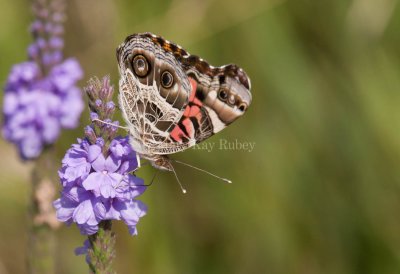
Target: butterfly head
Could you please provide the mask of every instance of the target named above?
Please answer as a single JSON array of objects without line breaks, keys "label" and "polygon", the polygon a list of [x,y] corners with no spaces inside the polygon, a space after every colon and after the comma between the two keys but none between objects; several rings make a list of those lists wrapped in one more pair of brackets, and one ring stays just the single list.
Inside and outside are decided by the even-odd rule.
[{"label": "butterfly head", "polygon": [[166,155],[142,155],[142,157],[150,161],[151,165],[155,168],[159,170],[166,171],[173,171],[173,167],[171,161],[171,159]]}]

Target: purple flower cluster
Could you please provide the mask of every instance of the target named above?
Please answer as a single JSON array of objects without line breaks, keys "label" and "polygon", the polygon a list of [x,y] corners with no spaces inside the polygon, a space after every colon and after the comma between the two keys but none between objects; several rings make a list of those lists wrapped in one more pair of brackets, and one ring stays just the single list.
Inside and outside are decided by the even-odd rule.
[{"label": "purple flower cluster", "polygon": [[29,61],[13,65],[4,89],[5,93],[3,104],[3,136],[9,141],[16,145],[23,159],[33,159],[39,156],[44,147],[53,143],[58,139],[61,128],[75,128],[78,124],[83,107],[80,89],[76,86],[76,82],[82,78],[83,72],[78,62],[71,58],[63,61],[62,50],[64,44],[62,36],[64,31],[62,24],[64,17],[64,0],[45,1],[35,0],[33,4],[35,19],[30,28],[35,41],[28,47]]},{"label": "purple flower cluster", "polygon": [[4,137],[9,141],[16,144],[23,159],[30,159],[38,157],[45,146],[53,143],[58,139],[61,128],[75,128],[78,124],[80,115],[84,107],[80,89],[75,86],[75,82],[82,77],[82,71],[77,61],[73,59],[67,59],[62,63],[52,68],[47,77],[41,77],[40,67],[36,63],[31,61],[15,65],[12,69],[5,88],[5,92],[3,104],[4,123],[3,132]]},{"label": "purple flower cluster", "polygon": [[[146,188],[142,179],[132,175],[139,165],[137,154],[130,146],[128,137],[117,137],[117,123],[111,121],[116,107],[112,101],[113,89],[107,76],[101,81],[96,78],[91,80],[85,90],[89,98],[89,105],[91,113],[92,124],[85,128],[85,139],[78,139],[78,143],[73,145],[67,152],[63,160],[59,175],[62,186],[61,198],[54,202],[58,220],[69,224],[76,223],[80,229],[82,234],[91,235],[98,231],[102,221],[112,220],[123,220],[127,225],[131,235],[137,234],[136,225],[141,217],[146,214],[146,206],[135,198],[144,192]],[[106,123],[100,122],[94,119],[100,119]]]},{"label": "purple flower cluster", "polygon": [[62,167],[59,174],[63,188],[60,198],[53,203],[57,211],[57,219],[68,224],[75,222],[80,229],[82,234],[89,235],[93,234],[97,232],[99,223],[104,220],[123,220],[127,225],[131,234],[133,235],[137,234],[136,225],[141,217],[145,215],[146,211],[146,206],[140,201],[134,199],[144,192],[145,188],[143,180],[131,174],[138,166],[136,155],[129,144],[128,138],[117,137],[111,141],[109,148],[109,154],[106,158],[102,153],[104,142],[99,138],[97,144],[90,144],[86,139],[82,140],[78,140],[78,144],[74,144],[67,152],[62,162]]}]

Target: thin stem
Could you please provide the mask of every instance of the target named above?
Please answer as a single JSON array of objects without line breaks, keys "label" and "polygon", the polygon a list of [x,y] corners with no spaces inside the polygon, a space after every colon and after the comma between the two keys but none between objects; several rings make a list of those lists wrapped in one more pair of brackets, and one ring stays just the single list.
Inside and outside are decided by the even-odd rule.
[{"label": "thin stem", "polygon": [[116,273],[112,268],[112,262],[115,257],[115,246],[116,238],[115,233],[112,232],[112,223],[109,219],[108,221],[103,221],[99,224],[99,228],[98,232],[93,235],[90,235],[88,238],[90,242],[90,248],[88,252],[90,262],[89,265],[91,271],[96,274],[111,274]]},{"label": "thin stem", "polygon": [[55,245],[55,238],[54,231],[59,225],[52,204],[56,194],[55,180],[56,171],[53,148],[48,148],[43,151],[41,156],[35,161],[35,165],[32,174],[32,185],[30,211],[29,249],[28,266],[29,273],[34,274],[46,274],[55,273],[55,263],[54,259]]}]

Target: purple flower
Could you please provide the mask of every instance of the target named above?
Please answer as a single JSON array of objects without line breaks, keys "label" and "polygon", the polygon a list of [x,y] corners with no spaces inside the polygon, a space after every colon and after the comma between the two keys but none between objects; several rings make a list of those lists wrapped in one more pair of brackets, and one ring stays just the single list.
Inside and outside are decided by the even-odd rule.
[{"label": "purple flower", "polygon": [[137,234],[136,225],[140,217],[144,216],[146,211],[146,206],[135,198],[144,192],[145,188],[143,180],[131,174],[137,167],[136,155],[130,146],[127,137],[123,138],[117,138],[113,140],[113,148],[118,147],[121,153],[110,153],[109,157],[104,157],[102,153],[102,147],[96,144],[91,145],[87,140],[78,140],[78,144],[74,144],[67,152],[62,162],[62,167],[59,172],[61,183],[64,188],[61,193],[61,198],[55,201],[54,205],[57,211],[57,218],[61,221],[69,224],[75,222],[78,226],[83,234],[88,235],[94,234],[97,231],[99,223],[104,220],[122,220],[127,224],[131,234]]},{"label": "purple flower", "polygon": [[[44,146],[52,144],[58,139],[61,128],[75,128],[78,124],[80,115],[83,109],[83,104],[80,91],[74,84],[78,77],[82,77],[82,70],[69,71],[67,74],[63,69],[66,63],[75,63],[76,67],[80,67],[74,59],[69,59],[59,65],[55,66],[49,76],[45,78],[41,77],[38,65],[34,62],[27,62],[15,65],[12,69],[5,87],[4,105],[3,112],[4,117],[3,136],[9,141],[17,145],[20,154],[23,159],[31,159],[39,156]],[[55,84],[56,78],[69,79],[69,86],[64,85],[62,90]]]}]

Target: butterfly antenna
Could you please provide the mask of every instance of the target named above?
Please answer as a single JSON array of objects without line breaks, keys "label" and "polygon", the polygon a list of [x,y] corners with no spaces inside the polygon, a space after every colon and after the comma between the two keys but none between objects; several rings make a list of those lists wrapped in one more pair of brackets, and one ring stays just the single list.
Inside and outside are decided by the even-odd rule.
[{"label": "butterfly antenna", "polygon": [[179,185],[181,189],[183,194],[187,193],[186,189],[185,189],[179,179],[175,170],[173,166],[171,164],[172,170],[172,171],[174,174]]},{"label": "butterfly antenna", "polygon": [[155,174],[154,174],[152,179],[150,183],[151,184],[146,185],[148,186],[151,186],[153,183],[155,179],[159,172],[159,170],[156,170]]},{"label": "butterfly antenna", "polygon": [[151,182],[149,184],[137,185],[135,186],[143,186],[148,187],[152,185],[155,179],[158,174],[159,170],[156,170],[156,171],[153,176]]},{"label": "butterfly antenna", "polygon": [[122,126],[113,124],[113,123],[106,122],[96,118],[91,121],[97,121],[102,123],[108,125],[123,129],[127,131],[129,131],[129,128],[127,127]]},{"label": "butterfly antenna", "polygon": [[224,178],[218,176],[212,173],[197,167],[191,165],[180,161],[171,159],[171,160],[175,162],[192,168],[205,173],[211,176],[221,180],[226,183],[227,183],[231,184],[232,182],[231,180]]},{"label": "butterfly antenna", "polygon": [[160,170],[156,170],[156,171],[153,176],[153,178],[151,178],[150,184],[145,184],[141,186],[151,186],[156,178],[157,175],[159,171]]}]

